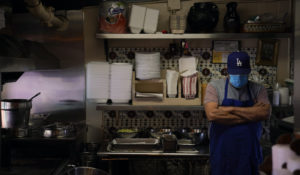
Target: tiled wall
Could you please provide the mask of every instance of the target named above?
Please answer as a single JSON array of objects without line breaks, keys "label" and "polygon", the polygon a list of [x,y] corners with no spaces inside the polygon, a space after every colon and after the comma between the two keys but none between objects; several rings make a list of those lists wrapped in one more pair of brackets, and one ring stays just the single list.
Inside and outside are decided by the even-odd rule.
[{"label": "tiled wall", "polygon": [[[178,70],[178,60],[181,56],[175,56],[169,59],[166,59],[165,54],[170,50],[167,48],[109,48],[109,54],[110,56],[108,60],[109,63],[130,63],[134,64],[134,59],[128,58],[128,53],[143,52],[160,52],[161,58],[161,69],[174,69]],[[211,48],[191,48],[189,52],[198,59],[198,63],[197,68],[200,74],[200,80],[208,82],[213,79],[219,79],[224,77],[221,72],[221,71],[228,66],[225,64],[219,64],[212,63],[212,53]],[[276,78],[277,68],[273,66],[260,66],[255,64],[256,52],[256,48],[242,48],[241,50],[247,52],[250,57],[252,70],[250,74],[250,80],[254,80],[255,75],[263,81],[263,83],[267,88],[271,88],[274,83],[276,82]],[[206,60],[201,56],[205,52],[209,53],[210,58]],[[204,69],[208,69],[210,73],[209,75],[205,75],[202,73]]]}]

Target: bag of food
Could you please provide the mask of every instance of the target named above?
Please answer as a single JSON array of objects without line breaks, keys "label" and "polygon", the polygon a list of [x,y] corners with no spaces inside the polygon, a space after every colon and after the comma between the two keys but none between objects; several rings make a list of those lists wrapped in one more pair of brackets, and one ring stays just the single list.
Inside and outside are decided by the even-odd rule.
[{"label": "bag of food", "polygon": [[108,33],[126,33],[127,25],[126,12],[127,14],[127,6],[124,2],[118,1],[104,1],[100,3],[99,23],[99,28],[101,32]]}]

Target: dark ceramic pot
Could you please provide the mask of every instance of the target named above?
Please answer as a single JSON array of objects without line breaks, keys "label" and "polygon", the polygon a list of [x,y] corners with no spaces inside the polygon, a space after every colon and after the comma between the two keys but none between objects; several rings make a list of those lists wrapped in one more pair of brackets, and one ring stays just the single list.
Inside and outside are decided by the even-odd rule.
[{"label": "dark ceramic pot", "polygon": [[209,2],[204,2],[202,3],[194,3],[194,4],[190,9],[187,19],[187,32],[190,33],[191,33],[212,32],[216,26],[218,22],[219,17],[219,13],[218,8],[215,3]]},{"label": "dark ceramic pot", "polygon": [[225,32],[233,33],[237,33],[240,32],[240,18],[238,14],[236,8],[237,10],[237,3],[235,2],[231,2],[227,4],[227,11],[224,17],[223,25],[224,25]]}]

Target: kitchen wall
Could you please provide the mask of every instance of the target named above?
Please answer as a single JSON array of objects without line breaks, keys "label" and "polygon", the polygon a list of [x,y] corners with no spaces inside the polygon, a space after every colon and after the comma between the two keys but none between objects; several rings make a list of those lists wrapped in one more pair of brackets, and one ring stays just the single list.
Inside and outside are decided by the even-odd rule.
[{"label": "kitchen wall", "polygon": [[[84,8],[84,38],[85,60],[86,64],[90,61],[105,61],[104,41],[100,39],[96,39],[95,35],[98,31],[98,7],[90,7]],[[291,17],[291,12],[292,6],[290,0],[267,0],[263,1],[255,0],[238,0],[238,7],[237,9],[242,22],[252,16],[267,13],[271,13],[278,16],[283,16],[284,13],[288,13],[288,25],[292,24]],[[282,82],[290,76],[290,56],[291,48],[289,39],[280,39],[280,44],[277,69],[277,81]],[[89,128],[87,140],[94,141],[101,139],[101,129],[101,112],[95,110],[96,105],[92,102],[87,101],[87,124]],[[117,47],[125,48],[144,47],[156,47],[166,48],[172,42],[178,42],[180,41],[172,40],[108,40],[108,44],[110,48]],[[140,5],[160,10],[159,22],[158,27],[158,31],[169,29],[169,13],[166,2],[160,2],[154,3],[148,2],[150,3],[139,3]],[[218,6],[220,12],[218,25],[215,30],[218,32],[223,31],[223,22],[222,18],[224,17],[226,10],[226,3],[230,1],[214,1]],[[213,40],[189,40],[189,47],[206,48],[210,48]],[[195,2],[202,2],[198,0],[194,1],[181,1],[181,10],[176,14],[187,14],[191,6]],[[253,38],[254,39],[247,39],[241,40],[242,48],[257,48],[257,39]]]},{"label": "kitchen wall", "polygon": [[294,93],[294,107],[295,125],[295,131],[298,132],[300,138],[300,107],[299,109],[300,103],[300,91],[298,91],[296,90],[300,88],[300,68],[299,70],[300,64],[300,21],[300,1],[295,1],[295,44],[294,57],[295,55],[294,64],[294,77],[295,82],[294,89],[295,89]]},{"label": "kitchen wall", "polygon": [[52,70],[34,71],[26,72],[19,78],[17,82],[9,83],[5,84],[1,96],[3,98],[29,98],[38,92],[42,94],[33,100],[33,105],[31,113],[52,113],[51,119],[54,121],[80,121],[85,119],[85,109],[84,105],[85,99],[84,57],[82,29],[83,18],[81,9],[74,11],[64,11],[63,14],[66,14],[70,22],[69,27],[67,31],[59,32],[48,28],[42,25],[39,20],[30,14],[15,14],[13,17],[13,34],[19,39],[26,39],[39,42],[51,53],[57,57],[60,61],[61,68],[56,70]]}]

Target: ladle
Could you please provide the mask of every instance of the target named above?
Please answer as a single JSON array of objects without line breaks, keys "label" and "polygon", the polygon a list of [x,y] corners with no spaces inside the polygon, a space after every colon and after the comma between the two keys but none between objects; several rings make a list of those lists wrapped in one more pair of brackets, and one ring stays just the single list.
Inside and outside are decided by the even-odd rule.
[{"label": "ladle", "polygon": [[32,101],[32,99],[33,99],[41,94],[41,92],[39,92],[36,94],[27,101]]}]

